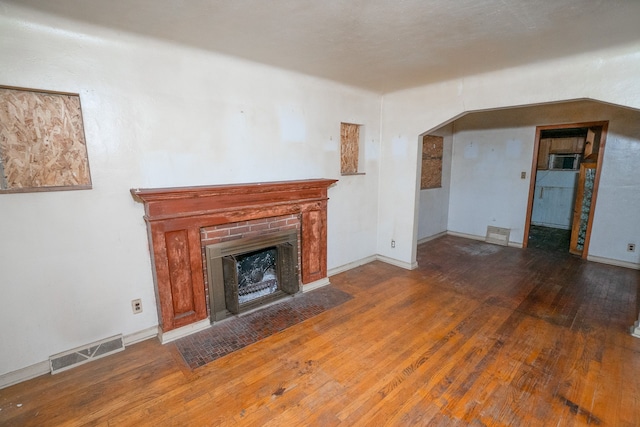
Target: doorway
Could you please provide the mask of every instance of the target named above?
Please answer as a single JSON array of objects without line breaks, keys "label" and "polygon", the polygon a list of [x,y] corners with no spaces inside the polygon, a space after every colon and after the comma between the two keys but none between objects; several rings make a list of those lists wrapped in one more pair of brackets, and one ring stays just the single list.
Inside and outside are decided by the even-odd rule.
[{"label": "doorway", "polygon": [[601,165],[608,122],[590,122],[536,127],[535,154],[533,162],[523,247],[533,247],[549,251],[570,252],[586,259],[596,198]]}]

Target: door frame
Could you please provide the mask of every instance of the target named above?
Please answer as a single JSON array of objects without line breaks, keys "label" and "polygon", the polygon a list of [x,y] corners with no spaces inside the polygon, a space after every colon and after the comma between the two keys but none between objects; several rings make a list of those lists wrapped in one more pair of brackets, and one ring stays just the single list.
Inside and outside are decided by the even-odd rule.
[{"label": "door frame", "polygon": [[601,133],[600,144],[596,164],[596,171],[589,215],[586,232],[582,258],[587,259],[593,219],[595,210],[604,153],[607,137],[609,121],[594,121],[592,122],[585,122],[561,124],[552,125],[536,126],[536,130],[530,179],[528,202],[526,214],[523,241],[523,249],[528,246],[529,235],[533,205],[535,194],[535,186],[537,170],[538,154],[540,147],[540,142],[541,132],[547,130],[555,130],[569,128],[582,128],[601,127]]}]

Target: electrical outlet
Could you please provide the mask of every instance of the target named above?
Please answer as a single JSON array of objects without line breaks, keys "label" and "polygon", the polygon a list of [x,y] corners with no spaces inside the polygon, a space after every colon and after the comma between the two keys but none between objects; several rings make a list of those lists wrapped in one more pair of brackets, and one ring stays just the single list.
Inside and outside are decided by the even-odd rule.
[{"label": "electrical outlet", "polygon": [[395,240],[391,240],[391,248],[395,248]]},{"label": "electrical outlet", "polygon": [[636,249],[636,245],[633,243],[628,243],[627,247],[627,251],[630,252],[635,252]]},{"label": "electrical outlet", "polygon": [[143,310],[142,306],[141,299],[135,299],[131,301],[132,309],[132,310],[134,314],[138,314],[142,312]]},{"label": "electrical outlet", "polygon": [[527,172],[523,171],[521,173],[521,179],[526,179],[526,173]]}]

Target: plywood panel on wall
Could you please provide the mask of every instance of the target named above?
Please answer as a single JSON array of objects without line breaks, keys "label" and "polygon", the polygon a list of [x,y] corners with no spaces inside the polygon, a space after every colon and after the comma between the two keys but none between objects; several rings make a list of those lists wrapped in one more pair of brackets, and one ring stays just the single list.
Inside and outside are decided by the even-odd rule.
[{"label": "plywood panel on wall", "polygon": [[358,171],[359,145],[359,124],[341,123],[341,174],[356,174]]},{"label": "plywood panel on wall", "polygon": [[92,188],[79,96],[74,94],[28,90],[0,86],[0,192],[15,192],[82,189]]},{"label": "plywood panel on wall", "polygon": [[421,189],[441,188],[442,184],[442,168],[443,146],[443,137],[430,135],[425,135],[423,138],[422,161],[421,184]]}]

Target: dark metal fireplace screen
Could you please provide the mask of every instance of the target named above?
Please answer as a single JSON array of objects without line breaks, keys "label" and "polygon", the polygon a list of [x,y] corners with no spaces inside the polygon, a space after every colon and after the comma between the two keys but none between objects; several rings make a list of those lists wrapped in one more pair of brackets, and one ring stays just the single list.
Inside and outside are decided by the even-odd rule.
[{"label": "dark metal fireplace screen", "polygon": [[297,236],[297,231],[290,231],[273,233],[253,238],[242,239],[206,246],[207,266],[211,315],[211,320],[220,320],[230,315],[240,313],[289,295],[299,292]]},{"label": "dark metal fireplace screen", "polygon": [[[223,266],[230,265],[224,270],[225,282],[225,293],[238,292],[238,304],[244,304],[260,297],[269,295],[275,292],[279,289],[278,285],[277,270],[278,251],[276,247],[270,247],[245,254],[234,256],[230,255],[223,258]],[[231,280],[225,280],[228,276]],[[235,271],[232,269],[235,264]]]}]

